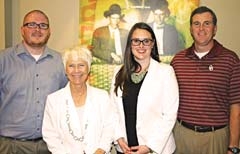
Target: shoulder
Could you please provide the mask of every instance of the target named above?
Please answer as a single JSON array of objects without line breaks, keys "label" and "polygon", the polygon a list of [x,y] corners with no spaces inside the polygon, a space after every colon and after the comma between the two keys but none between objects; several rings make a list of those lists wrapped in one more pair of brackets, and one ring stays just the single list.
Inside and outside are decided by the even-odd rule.
[{"label": "shoulder", "polygon": [[20,48],[18,46],[20,45],[15,45],[17,46],[14,46],[0,50],[0,58],[2,58],[8,56],[9,56],[15,52],[16,52],[17,48]]},{"label": "shoulder", "polygon": [[101,26],[103,27],[99,27],[94,30],[94,33],[99,32],[105,31],[108,30],[108,26]]},{"label": "shoulder", "polygon": [[124,33],[124,34],[128,33],[128,30],[127,29],[123,29],[121,28],[119,29],[120,33]]},{"label": "shoulder", "polygon": [[[47,47],[45,51],[46,57],[48,57],[48,62],[52,63],[54,66],[58,66],[57,67],[62,69],[63,64],[62,53],[61,53],[57,51]],[[49,67],[51,67],[50,65]]]},{"label": "shoulder", "polygon": [[94,97],[98,97],[96,96],[101,97],[108,97],[108,92],[105,90],[98,88],[88,85],[88,88],[92,96],[93,94]]},{"label": "shoulder", "polygon": [[108,105],[110,100],[108,92],[102,89],[101,89],[94,87],[88,85],[88,94],[87,94],[90,99],[92,103],[101,108],[103,108],[107,105]]},{"label": "shoulder", "polygon": [[190,48],[187,49],[185,49],[178,52],[173,56],[172,61],[173,63],[173,61],[177,61],[178,60],[186,57],[187,52],[191,52],[187,50],[190,50]]},{"label": "shoulder", "polygon": [[63,88],[62,88],[48,95],[48,98],[55,98],[53,99],[57,98],[61,97],[61,98],[66,95],[67,89],[66,91],[66,87],[65,87]]},{"label": "shoulder", "polygon": [[151,67],[153,71],[156,72],[161,72],[159,73],[166,72],[173,72],[173,69],[171,65],[161,62],[158,62],[152,59],[151,61],[150,68],[151,70]]},{"label": "shoulder", "polygon": [[92,94],[93,93],[96,95],[100,95],[107,96],[108,95],[107,91],[104,90],[99,88],[95,87],[89,85],[88,87]]},{"label": "shoulder", "polygon": [[9,56],[9,55],[13,50],[12,46],[11,48],[7,48],[2,50],[0,50],[0,59],[5,58],[3,57]]},{"label": "shoulder", "polygon": [[50,48],[46,47],[46,52],[54,57],[59,58],[61,58],[61,53],[60,52]]},{"label": "shoulder", "polygon": [[237,56],[236,52],[233,51],[223,46],[222,47],[222,52],[223,50],[222,54],[225,58],[225,56],[238,60],[236,59],[239,59],[238,54]]},{"label": "shoulder", "polygon": [[176,30],[175,26],[174,25],[166,24],[165,24],[164,28],[167,29],[172,30]]}]

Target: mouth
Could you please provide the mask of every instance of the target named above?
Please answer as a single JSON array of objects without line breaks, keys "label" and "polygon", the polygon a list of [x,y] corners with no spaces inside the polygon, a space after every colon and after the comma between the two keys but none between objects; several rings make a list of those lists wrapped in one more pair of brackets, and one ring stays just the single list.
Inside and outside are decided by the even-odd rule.
[{"label": "mouth", "polygon": [[138,49],[137,52],[141,54],[146,52],[146,50],[144,49]]},{"label": "mouth", "polygon": [[39,38],[43,36],[43,34],[38,32],[36,32],[31,35],[34,37],[35,37]]}]

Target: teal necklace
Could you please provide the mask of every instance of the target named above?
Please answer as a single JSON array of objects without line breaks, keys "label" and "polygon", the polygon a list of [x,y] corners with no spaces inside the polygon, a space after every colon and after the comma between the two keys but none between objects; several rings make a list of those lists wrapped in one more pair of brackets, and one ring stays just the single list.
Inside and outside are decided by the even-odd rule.
[{"label": "teal necklace", "polygon": [[135,73],[135,72],[131,74],[131,80],[136,84],[141,82],[145,76],[147,72],[147,70],[145,70],[140,73]]}]

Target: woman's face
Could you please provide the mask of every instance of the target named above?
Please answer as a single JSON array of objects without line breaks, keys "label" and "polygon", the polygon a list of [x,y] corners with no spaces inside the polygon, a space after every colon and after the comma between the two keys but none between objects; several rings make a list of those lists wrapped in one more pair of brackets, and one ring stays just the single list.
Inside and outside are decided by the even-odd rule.
[{"label": "woman's face", "polygon": [[70,84],[74,85],[78,85],[85,84],[88,78],[89,71],[88,64],[87,62],[79,58],[73,57],[75,58],[70,57],[66,63],[66,73],[68,78],[70,82]]},{"label": "woman's face", "polygon": [[147,30],[141,29],[137,29],[133,32],[131,40],[131,45],[132,53],[134,56],[135,60],[139,62],[139,61],[146,60],[150,59],[151,51],[153,47],[154,43],[154,41],[151,36],[151,35]]}]

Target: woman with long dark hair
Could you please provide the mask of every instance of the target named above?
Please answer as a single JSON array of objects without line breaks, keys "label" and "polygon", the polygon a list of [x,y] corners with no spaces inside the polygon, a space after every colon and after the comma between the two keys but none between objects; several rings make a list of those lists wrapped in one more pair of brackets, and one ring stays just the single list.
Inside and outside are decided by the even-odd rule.
[{"label": "woman with long dark hair", "polygon": [[115,114],[117,118],[116,122],[115,131],[116,148],[118,154],[125,153],[133,153],[135,152],[139,154],[156,153],[161,153],[165,154],[173,153],[175,149],[175,144],[172,133],[172,130],[176,120],[178,105],[178,87],[174,71],[170,65],[161,63],[159,59],[155,35],[151,27],[145,23],[141,22],[135,24],[131,29],[129,33],[125,50],[124,63],[116,74],[113,80],[111,90],[111,99],[115,106]]}]

